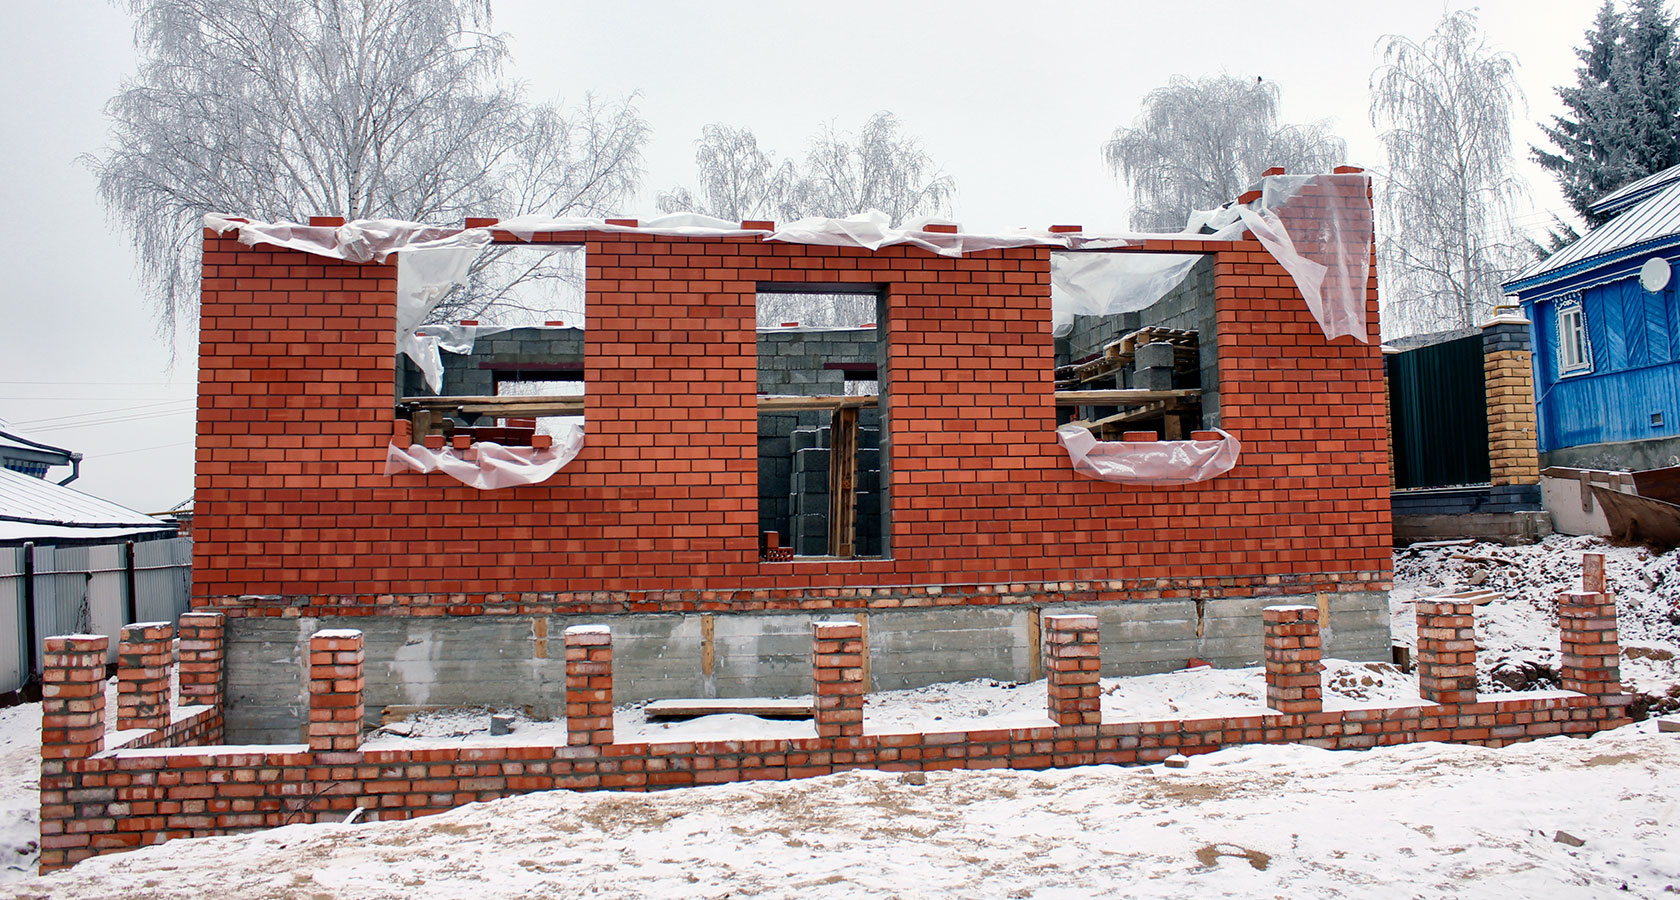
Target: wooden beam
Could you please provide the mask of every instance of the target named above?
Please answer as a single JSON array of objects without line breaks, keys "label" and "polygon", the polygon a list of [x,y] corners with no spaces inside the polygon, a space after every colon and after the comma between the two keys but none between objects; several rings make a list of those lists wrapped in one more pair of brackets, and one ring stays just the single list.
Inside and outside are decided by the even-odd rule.
[{"label": "wooden beam", "polygon": [[1056,406],[1114,406],[1137,405],[1148,402],[1181,399],[1199,399],[1202,391],[1195,389],[1153,390],[1141,389],[1120,389],[1116,390],[1059,391],[1054,394]]},{"label": "wooden beam", "polygon": [[835,408],[832,415],[830,432],[829,527],[829,554],[842,560],[855,556],[856,511],[856,479],[858,455],[858,408],[851,406]]},{"label": "wooden beam", "polygon": [[757,407],[759,412],[776,412],[789,411],[855,409],[876,406],[879,398],[874,395],[833,395],[807,396],[775,395],[757,397]]}]

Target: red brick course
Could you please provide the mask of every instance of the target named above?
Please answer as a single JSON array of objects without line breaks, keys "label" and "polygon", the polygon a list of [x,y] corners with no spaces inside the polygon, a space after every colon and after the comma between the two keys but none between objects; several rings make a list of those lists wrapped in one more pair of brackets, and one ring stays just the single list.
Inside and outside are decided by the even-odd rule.
[{"label": "red brick course", "polygon": [[[924,597],[917,585],[971,586],[958,596],[981,600],[1009,586],[1062,598],[1058,584],[1101,581],[1100,599],[1145,599],[1151,591],[1250,596],[1271,585],[1281,592],[1385,588],[1391,573],[1382,390],[1373,275],[1367,291],[1371,344],[1325,340],[1286,273],[1256,241],[1151,240],[1135,250],[1212,253],[1215,265],[1222,426],[1243,440],[1244,454],[1231,474],[1197,485],[1144,488],[1098,482],[1073,472],[1054,435],[1048,248],[1005,249],[949,258],[902,246],[872,251],[733,238],[684,238],[637,234],[538,234],[537,243],[579,243],[587,251],[586,448],[546,484],[481,493],[440,475],[382,474],[392,423],[395,264],[355,265],[207,234],[204,243],[194,604],[235,614],[488,614],[532,605],[557,612],[790,604],[818,608],[840,588]],[[891,559],[760,561],[757,548],[755,290],[768,282],[872,284],[885,290]]]}]

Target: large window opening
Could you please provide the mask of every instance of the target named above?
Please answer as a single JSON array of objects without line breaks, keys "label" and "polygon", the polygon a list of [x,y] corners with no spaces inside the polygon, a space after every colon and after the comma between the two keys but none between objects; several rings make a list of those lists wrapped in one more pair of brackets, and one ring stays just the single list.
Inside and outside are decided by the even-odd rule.
[{"label": "large window opening", "polygon": [[447,440],[459,436],[511,446],[530,446],[537,434],[556,437],[571,426],[583,427],[584,363],[584,250],[580,247],[516,247],[496,248],[474,273],[471,283],[455,288],[415,332],[424,346],[437,355],[437,386],[434,390],[421,366],[401,353],[398,358],[398,406],[413,422],[416,441],[428,434],[442,434]]},{"label": "large window opening", "polygon": [[760,285],[757,304],[759,513],[762,557],[770,561],[801,557],[876,557],[888,555],[889,456],[884,404],[885,370],[884,295],[878,286]]},{"label": "large window opening", "polygon": [[1076,296],[1072,315],[1059,318],[1054,345],[1058,424],[1076,423],[1088,427],[1099,440],[1119,440],[1125,432],[1154,431],[1160,440],[1189,439],[1194,431],[1219,427],[1219,403],[1213,256],[1198,254],[1059,252],[1051,254],[1057,291]]}]

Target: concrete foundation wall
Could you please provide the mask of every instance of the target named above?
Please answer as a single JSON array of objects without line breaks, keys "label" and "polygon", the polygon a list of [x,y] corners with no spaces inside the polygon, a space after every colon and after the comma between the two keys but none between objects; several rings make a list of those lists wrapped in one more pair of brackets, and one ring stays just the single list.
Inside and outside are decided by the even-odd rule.
[{"label": "concrete foundation wall", "polygon": [[1560,467],[1609,470],[1634,471],[1680,465],[1680,438],[1670,437],[1636,441],[1594,444],[1553,449],[1540,454],[1540,467]]},{"label": "concrete foundation wall", "polygon": [[[536,715],[561,716],[565,689],[563,630],[570,625],[606,622],[613,628],[618,703],[664,698],[804,695],[811,691],[811,620],[864,617],[870,648],[870,690],[892,690],[985,677],[1024,681],[1042,676],[1035,651],[1039,615],[1090,612],[1101,620],[1104,675],[1144,674],[1180,668],[1193,656],[1225,666],[1257,665],[1262,653],[1260,610],[1280,597],[1203,600],[1164,600],[1082,605],[1006,606],[881,611],[637,614],[603,617],[453,617],[237,618],[227,622],[228,700],[224,718],[228,743],[284,743],[297,741],[308,710],[303,670],[310,635],[319,629],[353,627],[364,632],[367,720],[376,724],[387,705],[530,707]],[[1348,659],[1389,659],[1387,599],[1381,592],[1324,594],[1327,609],[1326,654]]]}]

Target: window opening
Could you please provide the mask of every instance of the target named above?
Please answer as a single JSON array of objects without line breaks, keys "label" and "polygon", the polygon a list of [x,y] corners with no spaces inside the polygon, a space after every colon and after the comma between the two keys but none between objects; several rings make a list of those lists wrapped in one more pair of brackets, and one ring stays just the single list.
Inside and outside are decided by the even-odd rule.
[{"label": "window opening", "polygon": [[443,434],[447,440],[459,435],[509,446],[530,446],[536,435],[558,436],[571,426],[583,426],[584,252],[581,247],[499,247],[487,256],[469,284],[456,287],[416,332],[437,340],[442,367],[441,388],[434,394],[419,367],[402,354],[398,356],[398,405],[413,421],[416,441],[428,434]]},{"label": "window opening", "polygon": [[1572,295],[1558,304],[1557,321],[1560,375],[1592,372],[1593,366],[1590,343],[1582,300],[1579,295]]},{"label": "window opening", "polygon": [[761,558],[773,560],[801,557],[876,557],[888,554],[888,451],[882,395],[885,351],[882,292],[875,286],[781,286],[761,283],[758,296],[758,440]]},{"label": "window opening", "polygon": [[1160,440],[1188,440],[1195,431],[1219,427],[1219,403],[1213,256],[1198,254],[1054,252],[1053,265],[1061,263],[1078,278],[1080,300],[1068,326],[1059,327],[1054,343],[1058,425],[1076,423],[1088,427],[1099,440],[1120,440],[1125,432],[1154,431]]}]

